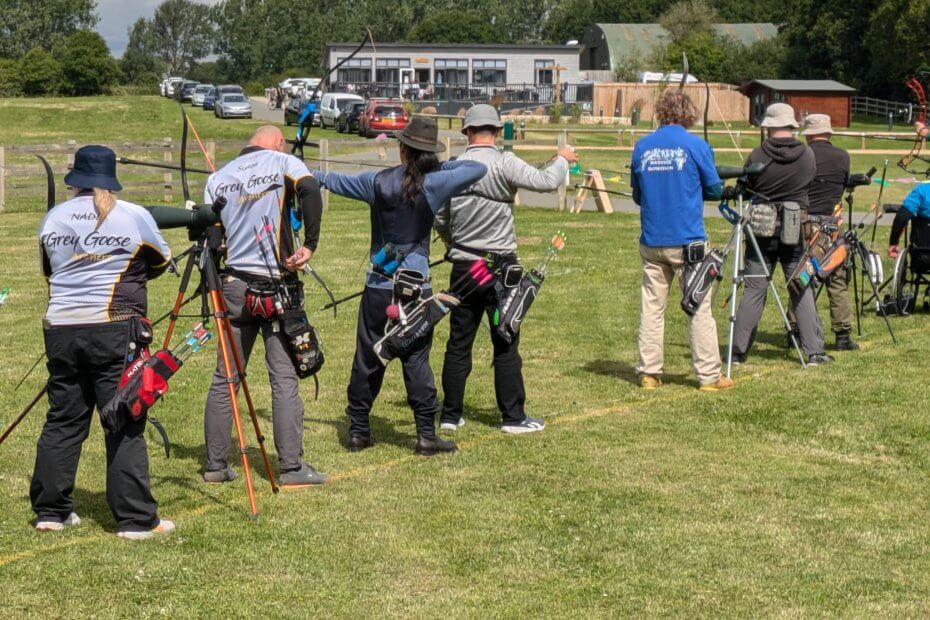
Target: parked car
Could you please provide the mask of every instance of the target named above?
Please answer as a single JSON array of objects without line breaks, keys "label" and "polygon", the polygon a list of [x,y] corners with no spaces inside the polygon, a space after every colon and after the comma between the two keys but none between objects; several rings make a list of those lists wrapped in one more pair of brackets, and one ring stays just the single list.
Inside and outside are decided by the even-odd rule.
[{"label": "parked car", "polygon": [[176,89],[185,81],[184,78],[178,77],[169,77],[165,85],[164,96],[171,98],[175,97]]},{"label": "parked car", "polygon": [[353,94],[337,92],[335,93],[327,93],[322,96],[320,107],[320,127],[335,126],[336,120],[342,112],[349,104],[357,102],[364,102],[363,97]]},{"label": "parked car", "polygon": [[289,78],[283,81],[279,84],[286,92],[291,97],[298,97],[302,91],[308,93],[310,93],[320,82],[320,78],[307,77],[309,78]]},{"label": "parked car", "polygon": [[351,133],[358,132],[359,126],[359,119],[368,104],[364,101],[350,102],[343,110],[336,121],[336,130],[340,133]]},{"label": "parked car", "polygon": [[218,97],[218,92],[216,87],[211,87],[210,90],[205,93],[202,106],[204,110],[215,110],[215,103]]},{"label": "parked car", "polygon": [[[307,99],[290,99],[287,104],[284,111],[285,124],[288,126],[297,125],[300,116],[307,102]],[[320,116],[319,107],[321,100],[318,96],[316,100],[318,108],[312,120],[312,125],[318,126],[320,122]]]},{"label": "parked car", "polygon": [[378,134],[396,130],[401,130],[405,128],[408,122],[408,116],[401,102],[393,100],[371,100],[360,117],[359,122],[359,135],[363,137],[374,137]]},{"label": "parked car", "polygon": [[193,93],[196,87],[199,86],[199,82],[193,81],[184,81],[175,91],[179,93],[177,98],[183,103],[188,103],[192,101]]},{"label": "parked car", "polygon": [[214,86],[209,84],[200,84],[193,91],[191,100],[192,106],[198,107],[202,107],[203,105],[206,94],[214,89]]},{"label": "parked car", "polygon": [[238,93],[221,93],[215,104],[214,113],[217,118],[252,118],[252,109],[250,101],[245,95]]},{"label": "parked car", "polygon": [[228,84],[224,85],[217,86],[218,94],[232,93],[236,93],[244,95],[244,90],[241,86],[235,85]]}]

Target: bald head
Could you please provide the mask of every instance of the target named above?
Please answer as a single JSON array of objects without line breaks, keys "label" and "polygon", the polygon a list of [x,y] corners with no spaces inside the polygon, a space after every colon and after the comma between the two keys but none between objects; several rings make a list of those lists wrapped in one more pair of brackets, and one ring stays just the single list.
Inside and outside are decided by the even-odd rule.
[{"label": "bald head", "polygon": [[259,147],[264,149],[283,152],[286,144],[284,136],[280,129],[274,126],[266,125],[258,128],[254,133],[250,140],[250,145]]}]

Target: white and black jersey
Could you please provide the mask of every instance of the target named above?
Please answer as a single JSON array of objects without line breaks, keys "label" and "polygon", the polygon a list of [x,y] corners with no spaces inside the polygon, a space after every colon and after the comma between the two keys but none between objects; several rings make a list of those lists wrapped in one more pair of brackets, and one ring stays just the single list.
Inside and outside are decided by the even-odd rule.
[{"label": "white and black jersey", "polygon": [[[295,196],[299,199],[305,234],[305,246],[314,251],[318,241],[322,206],[319,185],[301,160],[289,154],[249,146],[235,159],[209,177],[204,192],[205,202],[210,203],[220,197],[226,198],[226,205],[221,212],[227,244],[226,266],[233,270],[268,278],[270,270],[274,278],[280,277],[280,263],[295,251],[291,226],[290,215]],[[266,230],[266,220],[273,230],[273,240]],[[263,239],[262,244],[258,241],[257,234]]]},{"label": "white and black jersey", "polygon": [[80,195],[53,208],[43,219],[39,231],[43,272],[49,281],[49,303],[45,324],[52,326],[94,324],[126,320],[134,316],[145,316],[147,311],[147,280],[163,272],[169,266],[170,250],[151,215],[141,206],[119,200],[106,218],[99,225],[92,194]]}]

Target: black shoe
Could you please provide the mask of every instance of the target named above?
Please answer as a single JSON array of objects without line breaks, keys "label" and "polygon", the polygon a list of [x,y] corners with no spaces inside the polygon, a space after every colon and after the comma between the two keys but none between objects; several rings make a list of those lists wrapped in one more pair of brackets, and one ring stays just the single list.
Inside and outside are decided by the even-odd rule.
[{"label": "black shoe", "polygon": [[816,366],[820,365],[834,362],[835,360],[833,357],[825,353],[821,353],[819,354],[814,354],[809,356],[807,362],[807,366]]},{"label": "black shoe", "polygon": [[436,437],[426,438],[422,436],[418,438],[415,450],[415,453],[422,456],[433,456],[442,453],[449,453],[457,451],[457,446],[454,441],[446,440]]},{"label": "black shoe", "polygon": [[371,434],[370,433],[366,435],[358,434],[350,434],[347,444],[347,447],[350,452],[358,452],[377,445]]},{"label": "black shoe", "polygon": [[733,351],[731,360],[733,365],[740,365],[746,363],[747,359],[747,354],[734,352]]},{"label": "black shoe", "polygon": [[836,340],[835,349],[839,351],[852,351],[859,350],[860,348],[859,344],[855,342],[851,339],[851,332],[847,331],[848,332],[841,332],[836,334]]},{"label": "black shoe", "polygon": [[[790,350],[795,348],[794,342],[800,343],[800,334],[796,330],[786,334],[785,348]],[[794,337],[794,341],[792,341],[792,336]]]}]

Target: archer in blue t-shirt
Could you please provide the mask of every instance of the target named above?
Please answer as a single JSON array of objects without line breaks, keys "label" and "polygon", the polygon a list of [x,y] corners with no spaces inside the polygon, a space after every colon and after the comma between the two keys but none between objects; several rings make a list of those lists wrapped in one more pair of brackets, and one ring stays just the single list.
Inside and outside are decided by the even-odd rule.
[{"label": "archer in blue t-shirt", "polygon": [[633,150],[631,183],[634,201],[641,206],[642,235],[639,242],[648,247],[680,247],[695,241],[706,240],[703,218],[703,200],[719,199],[722,192],[722,183],[716,171],[713,152],[705,141],[688,133],[684,127],[673,123],[660,127],[650,135],[638,141]]}]

